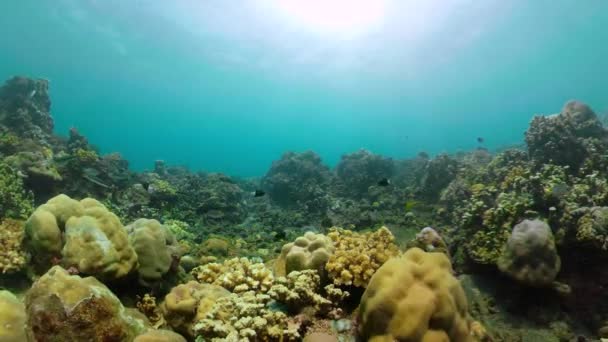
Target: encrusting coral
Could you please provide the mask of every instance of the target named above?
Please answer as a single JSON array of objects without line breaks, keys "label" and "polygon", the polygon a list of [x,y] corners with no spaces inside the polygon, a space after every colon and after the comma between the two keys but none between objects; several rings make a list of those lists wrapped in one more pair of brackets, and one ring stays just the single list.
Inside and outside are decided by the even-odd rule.
[{"label": "encrusting coral", "polygon": [[55,266],[35,282],[26,295],[27,327],[27,335],[33,341],[67,341],[80,342],[125,341],[130,340],[147,329],[145,319],[138,319],[125,309],[118,298],[104,285],[92,277],[83,278],[70,274],[60,266]]},{"label": "encrusting coral", "polygon": [[232,292],[238,293],[252,290],[261,293],[267,292],[273,284],[274,277],[271,271],[262,263],[255,263],[246,258],[234,258],[224,261],[222,264],[218,263],[210,263],[193,269],[192,273],[198,281],[205,283],[219,285],[227,289]]},{"label": "encrusting coral", "polygon": [[360,322],[359,333],[364,340],[377,342],[382,341],[441,341],[464,342],[474,341],[469,328],[471,321],[468,315],[467,302],[464,292],[459,282],[452,274],[452,269],[449,259],[443,253],[427,253],[418,248],[411,248],[400,257],[387,261],[373,276],[361,300],[359,315]]},{"label": "encrusting coral", "polygon": [[125,227],[129,235],[129,241],[137,256],[139,265],[137,270],[139,278],[139,282],[143,285],[148,285],[160,280],[171,268],[175,261],[178,261],[181,253],[180,248],[170,231],[156,220],[140,219]]},{"label": "encrusting coral", "polygon": [[0,250],[0,274],[3,274],[18,271],[24,267],[26,263],[26,255],[21,246],[21,243],[23,235],[23,223],[24,222],[10,219],[5,219],[0,225],[0,246],[3,246]]},{"label": "encrusting coral", "polygon": [[5,290],[0,290],[0,341],[5,342],[20,342],[27,341],[25,334],[26,314],[24,305],[20,302],[18,298],[10,292]]},{"label": "encrusting coral", "polygon": [[26,223],[25,236],[26,245],[41,269],[45,269],[59,261],[67,267],[74,267],[81,273],[91,275],[105,279],[117,279],[125,276],[136,266],[137,256],[129,243],[127,234],[118,217],[109,211],[99,202],[88,197],[80,201],[74,200],[65,195],[59,195],[37,208]]},{"label": "encrusting coral", "polygon": [[539,287],[551,285],[560,269],[561,262],[556,250],[553,235],[549,226],[545,222],[538,220],[525,220],[513,227],[513,231],[499,259],[498,264],[499,269],[519,282],[531,286]]},{"label": "encrusting coral", "polygon": [[366,287],[373,274],[390,258],[399,255],[399,248],[394,244],[394,237],[388,228],[382,227],[376,231],[363,234],[340,228],[333,228],[328,237],[334,242],[335,252],[330,257],[326,265],[326,269],[331,280],[337,285],[353,285],[359,287]]}]

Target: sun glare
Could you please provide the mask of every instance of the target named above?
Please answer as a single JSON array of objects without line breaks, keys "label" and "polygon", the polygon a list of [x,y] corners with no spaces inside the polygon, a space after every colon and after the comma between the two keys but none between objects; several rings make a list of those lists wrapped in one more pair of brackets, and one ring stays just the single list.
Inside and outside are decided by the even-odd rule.
[{"label": "sun glare", "polygon": [[330,35],[342,38],[354,38],[370,31],[382,23],[386,12],[387,0],[278,0],[277,5],[279,9],[288,21],[299,26],[303,29],[322,35]]}]

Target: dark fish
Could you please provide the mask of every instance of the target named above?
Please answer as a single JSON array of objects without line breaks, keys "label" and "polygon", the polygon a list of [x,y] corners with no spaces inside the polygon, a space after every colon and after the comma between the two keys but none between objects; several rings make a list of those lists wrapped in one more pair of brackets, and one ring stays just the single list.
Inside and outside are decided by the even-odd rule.
[{"label": "dark fish", "polygon": [[255,190],[255,192],[253,192],[253,196],[256,197],[261,197],[265,195],[266,194],[265,191],[261,190]]},{"label": "dark fish", "polygon": [[386,178],[383,178],[379,181],[378,181],[377,185],[380,186],[386,186],[390,185],[390,180]]},{"label": "dark fish", "polygon": [[482,137],[477,137],[477,142],[479,143],[483,143],[485,139]]}]

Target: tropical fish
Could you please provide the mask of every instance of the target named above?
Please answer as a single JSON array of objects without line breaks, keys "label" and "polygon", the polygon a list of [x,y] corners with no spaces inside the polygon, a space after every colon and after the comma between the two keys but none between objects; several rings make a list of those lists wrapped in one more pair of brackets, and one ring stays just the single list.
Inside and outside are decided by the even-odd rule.
[{"label": "tropical fish", "polygon": [[380,186],[384,186],[382,187],[390,185],[390,180],[386,178],[383,178],[379,181],[378,181],[377,185]]},{"label": "tropical fish", "polygon": [[265,191],[261,190],[257,189],[259,190],[256,190],[251,194],[255,197],[261,197],[265,195],[266,194]]},{"label": "tropical fish", "polygon": [[485,139],[482,137],[477,137],[477,142],[480,143],[484,143]]},{"label": "tropical fish", "polygon": [[408,212],[412,211],[414,207],[418,205],[420,203],[417,201],[412,199],[405,201],[404,208],[406,212]]}]

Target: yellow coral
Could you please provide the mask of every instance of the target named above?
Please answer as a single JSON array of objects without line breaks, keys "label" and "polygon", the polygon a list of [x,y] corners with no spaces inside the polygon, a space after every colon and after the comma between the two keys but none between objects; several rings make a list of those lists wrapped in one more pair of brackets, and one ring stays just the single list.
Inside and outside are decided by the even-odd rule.
[{"label": "yellow coral", "polygon": [[340,228],[333,228],[328,237],[334,242],[335,252],[330,257],[326,265],[326,269],[330,277],[336,285],[353,285],[359,287],[366,287],[373,274],[390,258],[399,255],[399,249],[394,243],[394,237],[388,228],[382,227],[376,231],[363,234]]},{"label": "yellow coral", "polygon": [[262,263],[254,263],[246,258],[234,258],[227,260],[222,264],[216,263],[210,263],[193,269],[192,274],[201,282],[212,284],[219,285],[233,292],[238,293],[252,290],[258,292],[265,293],[273,286],[274,277],[271,271]]},{"label": "yellow coral", "polygon": [[21,242],[23,235],[23,222],[17,220],[5,219],[0,226],[0,246],[3,246],[0,250],[0,272],[1,274],[17,271],[21,269],[25,265],[26,261],[25,253],[21,248]]},{"label": "yellow coral", "polygon": [[230,293],[220,286],[209,284],[201,284],[195,281],[191,281],[187,283],[179,285],[173,288],[170,293],[166,295],[165,299],[161,306],[162,313],[166,320],[169,326],[185,335],[192,337],[194,336],[192,328],[196,322],[204,318],[217,299],[228,295]]},{"label": "yellow coral", "polygon": [[0,341],[7,342],[20,342],[27,341],[25,334],[26,315],[24,306],[10,291],[0,290]]},{"label": "yellow coral", "polygon": [[312,232],[307,232],[302,236],[298,237],[294,242],[286,244],[282,247],[281,254],[275,266],[280,275],[286,275],[293,271],[312,270],[317,270],[322,276],[326,264],[334,250],[332,240],[328,237],[322,234],[316,234]]},{"label": "yellow coral", "polygon": [[59,195],[37,208],[27,221],[25,229],[27,247],[34,257],[36,263],[43,269],[50,267],[52,259],[61,260],[66,267],[76,267],[80,272],[98,277],[115,279],[127,275],[135,266],[137,262],[137,256],[129,244],[127,234],[118,217],[112,213],[101,203],[91,198],[86,198],[80,201],[74,200],[65,195]]},{"label": "yellow coral", "polygon": [[401,257],[391,259],[380,268],[371,280],[361,300],[359,316],[361,324],[358,332],[364,340],[375,341],[438,341],[469,342],[474,341],[469,329],[470,319],[468,315],[466,298],[460,283],[452,274],[452,269],[449,259],[443,253],[428,253],[413,247]]},{"label": "yellow coral", "polygon": [[269,295],[249,291],[238,294],[232,294],[218,299],[214,304],[208,314],[195,325],[194,329],[197,336],[207,341],[300,341],[301,337],[295,327],[290,326],[287,316],[283,312],[270,310],[268,306],[271,299]]}]

